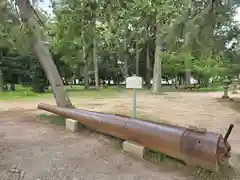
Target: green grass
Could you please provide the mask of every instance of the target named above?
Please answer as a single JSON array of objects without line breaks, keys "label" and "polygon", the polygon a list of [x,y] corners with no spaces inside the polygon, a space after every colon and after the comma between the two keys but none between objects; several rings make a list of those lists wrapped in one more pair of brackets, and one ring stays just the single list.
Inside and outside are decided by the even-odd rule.
[{"label": "green grass", "polygon": [[108,87],[107,89],[97,89],[91,88],[87,90],[80,86],[73,86],[72,88],[70,87],[67,88],[67,90],[69,93],[71,97],[75,97],[75,96],[83,98],[85,97],[88,98],[94,97],[95,98],[102,98],[116,96],[120,93],[126,91],[123,89],[119,89],[115,86]]},{"label": "green grass", "polygon": [[236,175],[236,174],[235,170],[231,167],[230,168],[227,164],[223,164],[225,165],[220,166],[219,172],[214,172],[208,171],[202,168],[198,167],[193,167],[192,172],[191,179],[189,180],[234,180],[236,178],[238,179]]},{"label": "green grass", "polygon": [[39,114],[39,118],[42,122],[43,121],[47,123],[54,124],[60,126],[65,126],[65,118],[60,116],[55,115],[51,115],[41,114],[40,116]]},{"label": "green grass", "polygon": [[43,93],[45,94],[40,93],[36,93],[32,92],[29,88],[25,88],[20,86],[16,88],[16,91],[4,92],[0,92],[0,100],[13,100],[30,99],[35,98],[48,97],[49,95],[49,97],[53,96],[49,93]]},{"label": "green grass", "polygon": [[158,164],[163,162],[166,161],[170,161],[168,160],[175,162],[180,163],[178,164],[183,164],[185,163],[177,159],[171,157],[164,153],[157,151],[155,151],[148,149],[146,155],[147,153],[146,158],[147,159],[154,162]]},{"label": "green grass", "polygon": [[[88,97],[101,98],[115,96],[121,92],[126,91],[123,89],[118,89],[115,87],[110,87],[106,89],[101,89],[97,90],[93,88],[87,90],[85,89],[81,86],[75,86],[69,87],[71,86],[66,86],[66,90],[68,91],[70,97],[75,98],[73,97],[90,98]],[[15,100],[28,99],[47,98],[53,98],[51,91],[51,89],[49,92],[45,93],[36,93],[31,91],[30,88],[19,86],[21,85],[17,85],[16,87],[16,91],[4,92],[0,92],[0,100],[4,101],[5,100]]]},{"label": "green grass", "polygon": [[204,88],[200,88],[199,90],[196,91],[199,92],[219,92],[223,91],[223,87],[208,87]]},{"label": "green grass", "polygon": [[[76,85],[71,87],[69,86],[65,86],[65,87],[71,98],[79,97],[82,98],[98,98],[115,97],[120,94],[118,93],[123,93],[127,91],[125,87],[126,86],[108,86],[108,88],[104,89],[98,89],[91,88],[87,90],[82,87],[84,86],[80,86]],[[16,91],[4,92],[0,92],[0,100],[4,101],[5,100],[16,100],[27,99],[48,98],[53,98],[51,91],[51,89],[49,92],[45,93],[36,93],[31,91],[30,88],[21,86],[22,85],[16,85]],[[200,88],[199,90],[193,91],[191,92],[216,92],[223,91],[222,87],[217,86],[215,87]],[[147,89],[148,88],[144,88],[137,91],[140,92],[144,92],[148,93],[152,92]],[[166,92],[170,91],[169,88],[165,88],[162,90]],[[170,90],[173,91],[175,90]]]}]

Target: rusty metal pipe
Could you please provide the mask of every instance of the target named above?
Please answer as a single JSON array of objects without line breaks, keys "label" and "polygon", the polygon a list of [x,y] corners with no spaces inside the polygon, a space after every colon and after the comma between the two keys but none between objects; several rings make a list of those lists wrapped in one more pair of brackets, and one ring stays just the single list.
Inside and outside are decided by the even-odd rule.
[{"label": "rusty metal pipe", "polygon": [[122,139],[135,141],[152,150],[159,151],[177,159],[184,161],[188,165],[196,165],[211,170],[218,171],[220,163],[230,156],[229,155],[231,148],[226,138],[224,141],[223,135],[218,133],[210,132],[195,128],[186,128],[165,124],[157,123],[136,119],[132,119],[127,117],[110,114],[100,113],[85,110],[62,108],[45,104],[39,104],[38,108],[64,117],[78,120],[82,124],[103,133]]}]

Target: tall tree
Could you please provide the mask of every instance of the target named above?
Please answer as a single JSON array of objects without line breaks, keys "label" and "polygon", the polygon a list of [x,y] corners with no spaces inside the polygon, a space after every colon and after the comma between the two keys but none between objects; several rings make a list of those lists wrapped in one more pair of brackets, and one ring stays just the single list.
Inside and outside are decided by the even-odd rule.
[{"label": "tall tree", "polygon": [[92,2],[93,4],[92,8],[92,12],[93,16],[92,14],[93,34],[93,59],[94,69],[95,83],[95,87],[98,88],[99,88],[99,81],[98,66],[97,53],[96,54],[97,48],[97,41],[96,43],[97,37],[96,27],[97,25],[97,17],[98,13],[97,12],[99,7],[98,6],[98,0],[94,0],[96,1]]},{"label": "tall tree", "polygon": [[33,48],[38,58],[40,63],[44,70],[49,81],[50,82],[54,97],[55,97],[57,105],[60,107],[67,107],[72,108],[73,106],[64,88],[64,85],[61,77],[60,76],[56,66],[53,61],[50,53],[48,49],[45,45],[43,40],[42,39],[42,33],[40,28],[36,20],[35,13],[36,12],[33,7],[30,1],[28,0],[15,0],[17,6],[18,6],[20,14],[21,19],[25,26],[29,29],[32,39],[31,38],[31,43],[33,43]]}]

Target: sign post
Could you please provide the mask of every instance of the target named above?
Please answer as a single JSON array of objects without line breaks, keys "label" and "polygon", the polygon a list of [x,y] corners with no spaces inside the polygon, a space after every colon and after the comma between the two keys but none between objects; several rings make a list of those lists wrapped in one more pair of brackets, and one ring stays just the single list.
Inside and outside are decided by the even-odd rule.
[{"label": "sign post", "polygon": [[142,78],[135,75],[134,75],[131,77],[126,78],[126,87],[127,89],[131,89],[133,90],[132,95],[133,96],[132,99],[132,119],[136,119],[136,89],[141,89],[142,87]]}]

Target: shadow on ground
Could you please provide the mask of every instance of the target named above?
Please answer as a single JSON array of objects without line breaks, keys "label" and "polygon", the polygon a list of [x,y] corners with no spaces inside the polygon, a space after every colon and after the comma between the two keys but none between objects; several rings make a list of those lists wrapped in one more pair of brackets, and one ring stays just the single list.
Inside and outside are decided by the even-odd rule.
[{"label": "shadow on ground", "polygon": [[218,100],[218,102],[219,102],[223,105],[227,107],[229,107],[234,110],[238,112],[240,112],[240,98],[234,98],[231,100],[223,100],[220,98],[216,100]]}]

